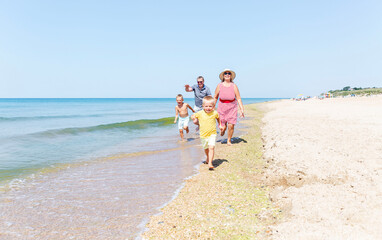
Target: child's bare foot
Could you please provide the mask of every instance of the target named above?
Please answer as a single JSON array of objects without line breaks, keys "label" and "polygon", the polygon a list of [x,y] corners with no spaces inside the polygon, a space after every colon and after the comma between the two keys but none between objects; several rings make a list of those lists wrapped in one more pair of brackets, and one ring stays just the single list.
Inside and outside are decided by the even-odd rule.
[{"label": "child's bare foot", "polygon": [[232,142],[231,141],[227,141],[227,145],[230,146],[232,146]]},{"label": "child's bare foot", "polygon": [[209,167],[209,171],[213,171],[214,169],[213,165],[212,167]]}]

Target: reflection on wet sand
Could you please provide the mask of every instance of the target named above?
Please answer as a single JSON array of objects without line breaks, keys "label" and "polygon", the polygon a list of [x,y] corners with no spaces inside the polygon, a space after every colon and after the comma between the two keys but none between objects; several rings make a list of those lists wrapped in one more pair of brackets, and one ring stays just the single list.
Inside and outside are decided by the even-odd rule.
[{"label": "reflection on wet sand", "polygon": [[201,162],[203,155],[199,148],[195,147],[198,141],[191,141],[185,144],[180,144],[178,148],[126,155],[121,154],[91,162],[69,166],[64,169],[43,174],[38,177],[27,180],[16,188],[10,188],[0,194],[0,239],[133,239],[142,231],[149,216],[158,213],[157,208],[163,205],[170,200],[185,178],[197,172],[194,166]]}]

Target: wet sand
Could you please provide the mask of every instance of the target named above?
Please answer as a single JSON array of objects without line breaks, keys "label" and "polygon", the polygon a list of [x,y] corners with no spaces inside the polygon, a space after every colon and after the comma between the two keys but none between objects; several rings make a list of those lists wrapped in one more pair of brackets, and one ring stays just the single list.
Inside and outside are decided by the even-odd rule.
[{"label": "wet sand", "polygon": [[[109,161],[80,166],[35,178],[0,194],[0,239],[88,239],[131,239],[139,236],[139,232],[144,229],[148,216],[152,216],[147,226],[149,230],[143,234],[145,239],[217,239],[238,238],[261,239],[379,239],[382,234],[380,227],[382,212],[382,97],[363,97],[359,98],[312,100],[301,102],[286,100],[245,107],[255,112],[246,122],[248,127],[245,134],[236,139],[236,144],[230,147],[218,141],[215,159],[216,170],[210,173],[205,165],[200,165],[200,173],[189,179],[176,198],[160,210],[163,214],[158,215],[158,208],[167,203],[183,183],[185,177],[195,173],[194,166],[200,163],[201,154],[200,147],[188,147],[148,155],[125,158],[121,155]],[[258,109],[265,112],[264,119]],[[145,174],[134,174],[137,170]]]},{"label": "wet sand", "polygon": [[[254,106],[245,106],[252,118],[246,122],[248,127],[240,142],[231,147],[217,144],[217,153],[215,159],[216,171],[210,172],[202,164],[199,174],[188,180],[176,199],[161,210],[162,214],[153,216],[147,226],[150,229],[143,234],[144,239],[337,239],[379,239],[382,235],[382,171],[382,96],[374,97],[343,98],[319,100],[313,99],[301,102],[286,100],[260,104]],[[259,117],[264,123],[259,123]]]},{"label": "wet sand", "polygon": [[265,142],[265,157],[270,163],[269,168],[266,173],[267,184],[273,189],[270,194],[272,201],[283,209],[285,214],[284,219],[272,228],[273,239],[381,239],[382,235],[382,175],[382,96],[341,98],[319,100],[313,99],[301,102],[287,100],[266,104],[267,112],[264,118],[263,138]]},{"label": "wet sand", "polygon": [[[149,216],[157,214],[159,208],[171,200],[178,189],[182,186],[184,179],[196,173],[196,165],[201,164],[202,154],[194,147],[196,140],[185,143],[180,143],[177,148],[161,151],[113,156],[96,161],[79,164],[70,165],[66,168],[44,173],[38,176],[12,184],[9,189],[3,189],[0,193],[0,239],[135,239],[144,228]],[[172,141],[176,142],[179,136],[175,137]]]},{"label": "wet sand", "polygon": [[150,221],[147,225],[148,229],[143,235],[144,239],[264,239],[270,236],[270,229],[266,226],[275,222],[280,212],[272,204],[268,197],[268,191],[261,181],[264,171],[265,164],[262,158],[262,145],[260,127],[262,114],[255,109],[254,105],[246,105],[246,120],[238,124],[247,127],[240,130],[246,133],[235,130],[233,145],[228,147],[225,143],[226,137],[217,141],[215,157],[213,163],[215,167],[215,171],[209,171],[207,165],[201,165],[199,169],[200,173],[187,180],[185,186],[174,200],[161,210],[162,214],[151,217]]}]

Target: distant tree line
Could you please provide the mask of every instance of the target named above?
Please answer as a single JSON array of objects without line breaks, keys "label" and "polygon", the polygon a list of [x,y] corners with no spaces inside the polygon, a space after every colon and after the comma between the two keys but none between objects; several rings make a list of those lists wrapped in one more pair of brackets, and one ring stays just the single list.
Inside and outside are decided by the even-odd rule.
[{"label": "distant tree line", "polygon": [[[353,87],[347,86],[342,89],[338,90],[332,90],[328,91],[331,95],[335,97],[342,96],[346,96],[350,95],[354,96],[358,95],[369,95],[382,94],[382,88],[372,87],[363,88],[361,87]],[[325,95],[323,92],[321,95]]]},{"label": "distant tree line", "polygon": [[343,89],[337,90],[329,90],[330,93],[338,92],[343,91],[350,91],[357,90],[376,89],[376,87],[368,87],[364,88],[360,87],[353,87],[353,88],[349,86],[344,87]]}]

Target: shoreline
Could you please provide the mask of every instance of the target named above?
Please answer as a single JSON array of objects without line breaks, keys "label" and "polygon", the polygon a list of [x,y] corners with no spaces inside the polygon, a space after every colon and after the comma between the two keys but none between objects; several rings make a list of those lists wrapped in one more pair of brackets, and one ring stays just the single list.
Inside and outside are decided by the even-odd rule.
[{"label": "shoreline", "polygon": [[[135,99],[40,99],[34,100],[28,99],[0,100],[0,109],[4,111],[4,116],[0,118],[0,123],[3,127],[0,151],[0,182],[16,179],[22,179],[26,176],[36,174],[44,168],[49,168],[54,165],[68,164],[83,161],[91,161],[101,157],[106,157],[124,152],[129,153],[168,148],[167,145],[176,145],[175,141],[168,139],[160,147],[150,148],[159,140],[178,135],[173,127],[172,114],[175,101],[171,98],[161,98],[154,101],[150,99],[140,99],[133,101]],[[262,98],[245,98],[244,102],[260,101],[267,100]],[[147,107],[148,102],[154,106],[159,105],[154,110]],[[64,107],[54,114],[50,112],[60,108]],[[129,141],[135,137],[138,141]],[[149,148],[144,145],[149,141]],[[145,109],[139,112],[135,109]],[[190,102],[194,98],[187,98]],[[44,142],[50,144],[38,144]],[[102,139],[109,139],[107,142]],[[155,140],[150,141],[150,137]],[[139,131],[134,130],[137,127]],[[33,113],[31,109],[35,109]]]},{"label": "shoreline", "polygon": [[174,194],[189,176],[197,173],[196,167],[201,163],[201,157],[192,159],[191,156],[203,156],[193,147],[194,141],[181,143],[175,148],[126,154],[113,155],[105,158],[100,158],[96,161],[84,162],[45,172],[38,176],[22,181],[20,186],[4,189],[0,193],[0,236],[14,239],[35,238],[48,238],[63,239],[74,238],[117,239],[136,238],[141,232],[150,216],[159,212],[158,210],[174,198]]},{"label": "shoreline", "polygon": [[146,226],[149,222],[151,217],[161,215],[161,209],[162,209],[168,205],[177,198],[181,191],[185,186],[187,180],[190,179],[199,174],[199,168],[201,164],[203,158],[201,158],[200,162],[194,165],[193,170],[194,168],[194,174],[191,175],[185,178],[180,186],[174,192],[171,198],[160,206],[154,209],[157,213],[153,215],[149,215],[141,221],[141,223],[136,227],[141,230],[137,232],[135,239],[141,239],[141,235],[145,232],[149,230]]},{"label": "shoreline", "polygon": [[378,110],[382,103],[382,95],[372,97],[338,98],[320,100],[312,99],[302,102],[283,100],[245,105],[246,112],[251,111],[248,119],[241,121],[246,124],[240,142],[231,147],[217,143],[215,159],[217,166],[214,172],[210,172],[201,164],[198,174],[187,181],[176,198],[159,211],[162,212],[151,217],[145,232],[141,235],[142,239],[225,239],[229,238],[252,239],[377,239],[382,233],[379,227],[382,222],[378,216],[382,215],[382,149],[377,147],[382,145],[382,113]]},{"label": "shoreline", "polygon": [[222,239],[228,236],[233,237],[245,236],[266,238],[270,236],[269,224],[275,222],[280,216],[280,210],[272,205],[268,197],[268,189],[263,185],[261,180],[266,164],[262,158],[262,144],[260,131],[262,114],[257,108],[261,103],[245,105],[248,118],[241,121],[244,127],[239,130],[243,132],[241,137],[236,137],[233,146],[228,146],[218,141],[216,145],[216,152],[214,161],[215,171],[211,172],[201,163],[199,173],[186,181],[178,196],[161,209],[160,213],[151,217],[147,225],[147,230],[141,235],[142,239],[156,239],[211,238]]},{"label": "shoreline", "polygon": [[[124,239],[124,233],[135,239],[143,231],[149,217],[154,214],[160,214],[159,209],[163,208],[178,197],[186,182],[199,173],[200,163],[204,157],[202,150],[194,145],[199,142],[193,140],[198,137],[191,129],[192,134],[186,137],[190,140],[184,144],[176,141],[179,137],[177,132],[170,130],[168,135],[172,138],[163,140],[178,147],[169,147],[166,142],[166,149],[152,150],[108,155],[78,162],[57,164],[41,169],[30,175],[26,174],[10,181],[11,185],[5,180],[0,187],[0,216],[3,220],[0,224],[0,236],[5,237],[12,237],[21,236],[25,238],[33,236],[59,238],[95,236],[96,231],[98,237],[108,237],[113,236],[114,239]],[[40,219],[48,219],[49,224],[43,223]],[[239,126],[235,133],[242,131]],[[152,178],[158,178],[154,182],[150,182]],[[106,196],[110,199],[104,203]],[[66,224],[58,224],[59,220]],[[14,214],[18,208],[19,214]],[[23,227],[27,224],[28,228]]]}]

